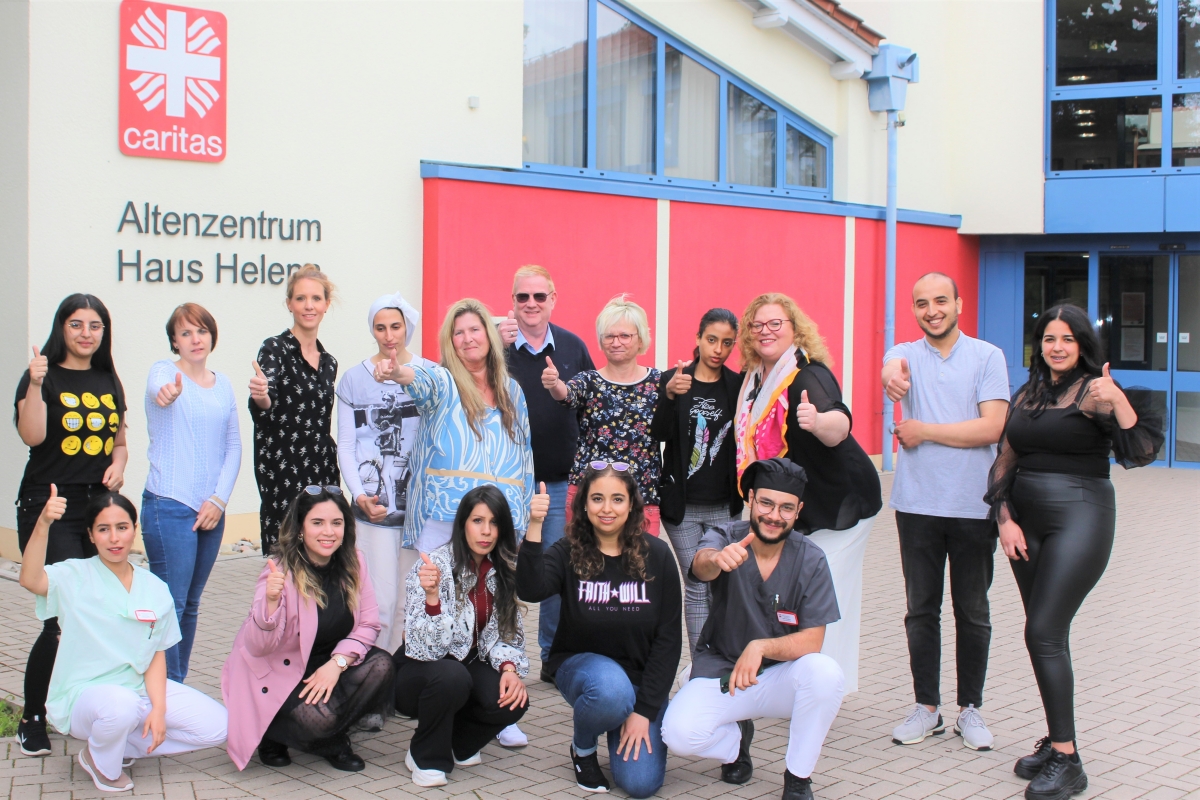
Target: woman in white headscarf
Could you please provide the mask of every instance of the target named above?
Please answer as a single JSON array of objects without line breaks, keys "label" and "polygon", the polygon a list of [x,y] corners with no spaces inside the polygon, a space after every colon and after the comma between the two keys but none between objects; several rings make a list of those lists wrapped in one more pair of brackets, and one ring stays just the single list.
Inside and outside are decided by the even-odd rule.
[{"label": "woman in white headscarf", "polygon": [[358,546],[366,557],[379,607],[381,630],[375,645],[392,652],[400,646],[403,636],[404,615],[397,603],[405,574],[418,559],[417,551],[401,548],[410,475],[409,459],[421,422],[416,406],[404,387],[391,381],[377,382],[374,377],[375,364],[387,357],[404,364],[433,366],[430,362],[407,351],[421,316],[399,293],[378,297],[369,309],[368,324],[377,345],[377,353],[346,370],[337,387],[338,463],[349,494],[357,528]]}]

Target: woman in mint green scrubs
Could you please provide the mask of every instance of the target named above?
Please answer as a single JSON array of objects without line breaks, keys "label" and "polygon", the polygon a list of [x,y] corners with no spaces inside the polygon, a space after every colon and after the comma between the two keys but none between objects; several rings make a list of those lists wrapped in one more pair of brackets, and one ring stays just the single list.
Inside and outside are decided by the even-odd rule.
[{"label": "woman in mint green scrubs", "polygon": [[227,716],[224,706],[196,690],[167,679],[165,651],[181,640],[173,599],[166,584],[147,570],[134,567],[128,559],[137,531],[137,510],[126,497],[111,491],[90,499],[84,517],[89,538],[99,555],[45,565],[49,527],[66,513],[67,501],[51,483],[50,496],[39,517],[24,552],[19,584],[36,595],[38,618],[57,617],[62,633],[47,702],[47,719],[58,731],[87,741],[77,759],[102,792],[132,790],[133,783],[124,767],[140,756],[174,754],[220,745],[226,738]]}]

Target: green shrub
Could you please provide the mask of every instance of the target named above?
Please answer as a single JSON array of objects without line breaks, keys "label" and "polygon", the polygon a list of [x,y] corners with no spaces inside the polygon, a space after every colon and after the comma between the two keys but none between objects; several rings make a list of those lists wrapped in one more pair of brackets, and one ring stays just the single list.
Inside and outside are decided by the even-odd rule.
[{"label": "green shrub", "polygon": [[21,709],[12,702],[15,698],[11,695],[7,695],[4,701],[0,701],[0,739],[8,739],[16,734],[17,728],[21,715]]}]

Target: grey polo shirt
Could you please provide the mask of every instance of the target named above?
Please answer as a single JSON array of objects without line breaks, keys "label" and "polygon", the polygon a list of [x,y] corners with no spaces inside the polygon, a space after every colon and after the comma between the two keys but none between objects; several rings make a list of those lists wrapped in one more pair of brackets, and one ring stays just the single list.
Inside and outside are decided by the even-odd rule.
[{"label": "grey polo shirt", "polygon": [[[946,358],[923,338],[917,341],[897,344],[886,353],[884,362],[906,357],[911,371],[911,387],[901,402],[903,418],[938,424],[956,423],[979,418],[979,404],[986,401],[1011,399],[1004,354],[992,344],[961,334]],[[926,441],[915,448],[900,448],[889,506],[898,511],[940,517],[985,519],[990,508],[982,500],[987,488],[987,477],[996,455],[996,445],[971,448],[956,448]]]},{"label": "grey polo shirt", "polygon": [[[702,630],[693,659],[692,678],[716,678],[731,671],[747,644],[754,639],[778,638],[805,629],[831,624],[841,618],[832,579],[823,551],[800,532],[794,532],[786,541],[778,562],[765,583],[753,555],[739,568],[731,572],[722,572],[708,584],[712,593],[711,611]],[[749,522],[739,520],[705,528],[698,549],[721,549],[733,542],[743,540],[750,532]],[[777,662],[764,660],[764,667]]]}]

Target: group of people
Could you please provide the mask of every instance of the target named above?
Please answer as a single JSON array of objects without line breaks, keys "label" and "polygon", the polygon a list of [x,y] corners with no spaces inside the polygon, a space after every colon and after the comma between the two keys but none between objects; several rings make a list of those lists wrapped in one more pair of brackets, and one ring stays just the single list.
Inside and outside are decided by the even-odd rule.
[{"label": "group of people", "polygon": [[[217,321],[196,303],[178,306],[165,328],[175,359],[154,364],[145,391],[150,463],[140,516],[150,572],[129,564],[140,514],[120,492],[127,457],[124,390],[112,362],[112,319],[98,298],[78,293],[66,299],[16,391],[16,424],[31,452],[17,503],[23,585],[36,595],[43,629],[30,654],[18,741],[27,756],[50,753],[47,726],[87,741],[78,760],[102,791],[131,789],[128,759],[226,744],[234,764],[287,765],[291,749],[323,756],[338,770],[363,770],[348,733],[381,729],[392,710],[417,721],[405,763],[418,787],[445,785],[454,768],[478,765],[485,744],[527,745],[518,724],[528,705],[524,604],[539,603],[540,680],[554,684],[574,713],[570,760],[579,787],[601,793],[611,787],[597,756],[600,734],[607,736],[611,779],[633,797],[650,797],[664,784],[667,751],[720,760],[722,781],[750,781],[755,718],[790,719],[783,798],[811,798],[811,775],[844,694],[857,690],[863,559],[882,498],[877,469],[850,433],[852,421],[817,326],[786,294],[761,294],[741,315],[716,307],[701,317],[692,358],[665,372],[637,364],[651,339],[645,310],[622,294],[604,305],[594,332],[606,363],[597,370],[581,337],[549,321],[558,298],[549,272],[527,265],[514,275],[511,311],[497,324],[482,302],[466,298],[450,306],[438,336],[440,364],[407,350],[421,315],[399,294],[379,297],[367,312],[375,352],[342,373],[317,336],[336,289],[320,269],[308,264],[289,275],[286,300],[294,325],[262,343],[248,388],[265,568],[221,676],[225,707],[185,685],[201,596],[218,551],[241,456],[236,396],[228,379],[206,366],[217,339]],[[1163,430],[1139,396],[1112,382],[1085,313],[1071,305],[1053,308],[1038,321],[1041,352],[1011,403],[1001,351],[958,330],[962,301],[951,278],[931,272],[914,286],[913,311],[926,336],[886,353],[882,382],[904,411],[895,431],[903,448],[893,489],[908,602],[906,623],[916,704],[892,738],[907,745],[944,731],[938,689],[943,574],[949,558],[958,639],[959,713],[955,729],[969,748],[990,749],[993,742],[980,713],[990,634],[987,598],[997,537],[1010,559],[1028,612],[1026,634],[1050,734],[1016,766],[1034,800],[1063,798],[1087,785],[1074,740],[1068,625],[1106,565],[1115,519],[1108,453],[1129,468],[1154,461]],[[673,699],[686,626],[691,675]],[[742,372],[726,365],[737,345]]]}]

